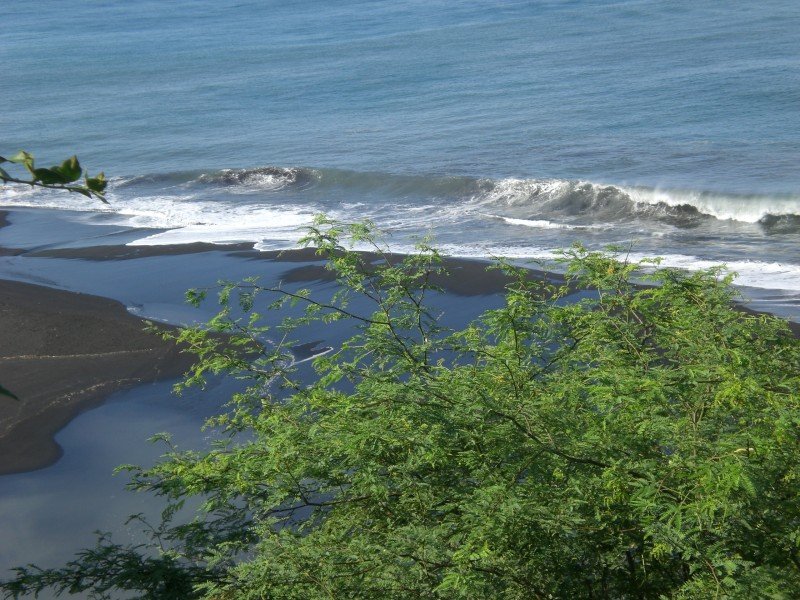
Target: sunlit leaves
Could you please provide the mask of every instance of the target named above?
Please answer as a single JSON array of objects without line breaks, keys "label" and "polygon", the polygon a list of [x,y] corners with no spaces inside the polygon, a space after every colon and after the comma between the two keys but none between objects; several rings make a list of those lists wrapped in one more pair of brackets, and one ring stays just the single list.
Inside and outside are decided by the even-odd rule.
[{"label": "sunlit leaves", "polygon": [[[90,177],[88,171],[84,171],[75,155],[65,160],[59,165],[48,168],[36,167],[34,156],[26,151],[20,151],[9,158],[0,157],[0,163],[9,163],[23,165],[28,173],[29,177],[16,176],[12,175],[5,169],[0,169],[0,179],[3,183],[24,184],[53,189],[59,189],[83,195],[90,198],[94,197],[104,202],[107,182],[103,173]],[[84,176],[84,183],[76,183]]]}]

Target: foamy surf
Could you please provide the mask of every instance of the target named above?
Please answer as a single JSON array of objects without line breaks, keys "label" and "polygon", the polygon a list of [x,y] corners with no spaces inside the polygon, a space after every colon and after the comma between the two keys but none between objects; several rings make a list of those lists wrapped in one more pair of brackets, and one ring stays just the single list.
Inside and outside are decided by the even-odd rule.
[{"label": "foamy surf", "polygon": [[[682,254],[668,254],[660,255],[653,253],[629,252],[618,257],[632,262],[656,258],[660,259],[659,266],[689,271],[704,270],[723,266],[723,274],[732,272],[735,276],[734,284],[740,286],[768,290],[781,290],[791,292],[800,292],[800,265],[780,262],[772,262],[752,260],[717,260]],[[484,259],[488,257],[496,259],[509,259],[523,265],[530,261],[535,261],[537,265],[559,270],[557,261],[561,256],[562,248],[525,248],[510,246],[499,246],[493,247],[485,245],[468,246],[464,245],[446,245],[440,248],[447,255],[461,258]],[[403,249],[411,252],[411,246]]]},{"label": "foamy surf", "polygon": [[323,213],[343,222],[371,221],[387,233],[391,251],[411,251],[414,239],[428,235],[446,254],[475,258],[505,256],[514,259],[552,260],[554,250],[579,241],[594,249],[621,244],[645,256],[664,256],[664,265],[694,270],[724,263],[739,274],[740,286],[800,292],[800,197],[791,195],[757,196],[623,186],[565,179],[504,179],[392,174],[316,168],[267,166],[262,168],[175,172],[113,179],[108,194],[109,206],[77,195],[25,187],[0,188],[0,206],[68,210],[72,218],[88,224],[109,224],[147,230],[128,242],[133,246],[202,243],[218,244],[249,242],[261,251],[295,247],[317,214]]},{"label": "foamy surf", "polygon": [[[363,203],[363,197],[373,206],[381,202],[406,199],[435,200],[437,206],[456,205],[468,210],[508,218],[510,224],[519,224],[523,221],[561,223],[568,219],[590,226],[602,219],[612,222],[633,219],[671,221],[680,226],[707,218],[751,224],[766,222],[772,217],[800,217],[800,195],[739,195],[705,191],[653,188],[607,184],[580,180],[520,178],[493,179],[462,177],[407,175],[298,167],[268,166],[250,169],[228,169],[206,172],[180,172],[112,178],[109,190],[112,207],[99,207],[79,196],[25,187],[6,187],[0,191],[0,205],[43,207],[73,210],[100,210],[130,214],[130,204],[149,204],[148,211],[157,212],[160,204],[193,200],[216,202],[220,197],[268,200],[285,194],[302,203],[304,195],[322,201],[334,198],[353,204]],[[170,216],[155,226],[170,227],[177,218],[165,206],[161,212]]]},{"label": "foamy surf", "polygon": [[485,216],[498,219],[508,224],[541,229],[555,229],[572,230],[576,231],[594,229],[602,229],[610,226],[607,225],[572,225],[564,223],[559,223],[542,219],[536,220],[514,218],[488,214]]}]

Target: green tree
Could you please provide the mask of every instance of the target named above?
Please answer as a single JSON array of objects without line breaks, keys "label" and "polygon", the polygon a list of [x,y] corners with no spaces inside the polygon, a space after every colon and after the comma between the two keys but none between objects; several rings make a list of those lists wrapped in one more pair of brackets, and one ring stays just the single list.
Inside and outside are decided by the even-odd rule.
[{"label": "green tree", "polygon": [[[735,310],[731,278],[719,269],[688,273],[618,260],[617,256],[576,247],[562,254],[566,277],[559,285],[532,278],[526,270],[499,263],[509,280],[504,303],[460,331],[447,330],[428,306],[444,268],[439,254],[429,246],[401,259],[384,253],[367,228],[355,225],[345,232],[359,242],[374,244],[376,256],[351,252],[340,243],[343,229],[322,219],[305,240],[326,257],[341,286],[332,299],[250,281],[220,289],[221,312],[204,328],[186,329],[178,335],[199,357],[184,385],[200,384],[209,373],[240,377],[249,383],[209,425],[223,431],[213,448],[203,452],[169,449],[154,468],[129,467],[133,489],[156,493],[165,499],[164,522],[153,530],[152,543],[136,547],[118,546],[105,537],[62,569],[18,568],[16,578],[1,585],[8,598],[48,588],[69,592],[127,590],[146,598],[526,598],[793,598],[800,587],[800,344],[781,319]],[[315,361],[318,377],[310,387],[297,381],[288,348],[298,327],[352,320],[356,334],[342,346]],[[286,309],[289,302],[306,309],[270,330],[255,308]],[[171,520],[191,497],[203,504],[191,522]],[[189,300],[201,303],[207,291],[192,291]],[[656,285],[632,285],[635,276]]]}]

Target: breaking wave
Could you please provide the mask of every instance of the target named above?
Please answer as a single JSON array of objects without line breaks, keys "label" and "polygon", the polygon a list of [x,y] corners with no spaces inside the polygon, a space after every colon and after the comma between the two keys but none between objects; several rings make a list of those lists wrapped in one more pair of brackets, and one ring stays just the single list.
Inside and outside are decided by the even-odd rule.
[{"label": "breaking wave", "polygon": [[280,190],[290,186],[306,187],[314,182],[317,178],[317,172],[310,169],[273,167],[269,166],[255,169],[226,169],[211,173],[203,173],[192,182],[201,183],[219,184],[232,187],[242,186],[246,188],[255,188],[265,190]]},{"label": "breaking wave", "polygon": [[474,203],[484,208],[505,209],[502,216],[512,219],[563,221],[588,225],[600,223],[627,222],[631,220],[652,220],[667,223],[674,226],[690,228],[710,219],[761,224],[764,228],[789,232],[800,231],[800,196],[784,197],[722,195],[710,192],[672,191],[638,187],[627,187],[569,180],[506,179],[497,181],[484,180],[489,188],[485,193],[472,199]]},{"label": "breaking wave", "polygon": [[767,231],[781,233],[800,231],[800,195],[738,195],[705,191],[658,189],[639,186],[625,186],[576,180],[554,179],[492,179],[461,176],[421,176],[300,167],[265,166],[251,169],[226,169],[209,172],[187,172],[140,176],[116,181],[114,185],[120,189],[145,185],[160,185],[207,189],[220,188],[235,194],[257,194],[311,190],[321,195],[330,192],[360,196],[365,193],[390,198],[412,197],[444,200],[503,218],[544,224],[588,226],[599,223],[628,222],[632,220],[660,222],[683,228],[695,227],[710,219],[760,225]]},{"label": "breaking wave", "polygon": [[454,224],[464,219],[491,220],[510,226],[548,230],[605,230],[631,225],[657,236],[664,226],[688,230],[717,222],[727,227],[745,224],[770,234],[800,234],[800,195],[741,195],[702,191],[661,189],[561,179],[495,179],[458,176],[410,175],[301,167],[264,166],[253,168],[177,172],[113,178],[109,190],[110,206],[97,206],[78,196],[22,187],[0,189],[0,205],[38,207],[113,213],[135,217],[136,225],[168,228],[199,225],[211,228],[244,223],[307,222],[308,215],[321,211],[351,222],[369,217],[392,227],[409,229],[440,219]]}]

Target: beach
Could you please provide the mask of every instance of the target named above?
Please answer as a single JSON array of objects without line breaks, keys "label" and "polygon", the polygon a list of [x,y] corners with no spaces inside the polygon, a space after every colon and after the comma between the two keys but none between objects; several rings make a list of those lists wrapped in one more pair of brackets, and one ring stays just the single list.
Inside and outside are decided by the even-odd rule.
[{"label": "beach", "polygon": [[[126,243],[143,232],[115,227],[99,238],[71,212],[23,209],[4,214],[6,225],[0,232],[0,320],[4,341],[0,356],[0,382],[19,396],[20,400],[1,399],[0,530],[6,532],[0,548],[0,564],[8,567],[27,562],[54,566],[70,559],[78,539],[82,545],[92,544],[91,530],[104,529],[135,540],[141,534],[124,523],[127,515],[140,512],[157,516],[161,506],[157,498],[124,493],[125,477],[109,477],[115,466],[124,463],[150,464],[166,449],[145,443],[148,437],[163,430],[174,434],[184,448],[204,448],[214,436],[200,431],[205,418],[218,412],[236,388],[232,382],[211,380],[207,390],[196,390],[178,399],[169,390],[191,363],[191,357],[143,329],[148,319],[167,327],[203,322],[215,315],[214,289],[219,279],[238,281],[255,275],[262,285],[291,289],[308,288],[323,298],[335,292],[337,283],[313,248],[259,252],[251,243],[142,246]],[[436,281],[443,291],[432,299],[435,311],[446,326],[463,327],[482,312],[501,305],[507,277],[497,270],[486,271],[487,261],[444,258],[449,275]],[[353,333],[352,325],[334,321],[323,329],[308,330],[293,351],[300,361],[327,347],[337,347]],[[209,287],[211,298],[198,309],[186,305],[183,293],[191,287]],[[530,278],[562,282],[560,275],[529,269]],[[67,241],[47,239],[49,231],[66,231]],[[299,374],[309,382],[315,375],[306,361]],[[35,541],[43,536],[51,540],[45,549]],[[352,307],[363,312],[371,308],[356,301]],[[266,316],[274,325],[283,313]],[[800,323],[791,323],[795,334],[800,336]],[[389,260],[399,260],[402,255],[390,254]]]},{"label": "beach", "polygon": [[[44,468],[59,459],[63,451],[52,437],[76,416],[102,403],[105,398],[122,389],[160,380],[176,380],[192,365],[193,357],[144,328],[152,318],[163,328],[202,321],[213,315],[213,302],[198,313],[183,303],[183,292],[193,286],[215,286],[217,279],[237,280],[256,275],[262,284],[333,290],[335,279],[313,248],[278,251],[256,251],[251,243],[219,245],[203,243],[143,246],[108,243],[99,245],[80,245],[20,248],[0,246],[6,261],[5,271],[19,280],[4,279],[0,270],[0,325],[4,340],[0,353],[0,382],[20,399],[2,398],[0,405],[0,475]],[[443,264],[449,275],[433,282],[445,291],[438,299],[447,318],[462,323],[497,303],[509,279],[500,270],[488,270],[486,261],[445,258]],[[40,225],[42,219],[56,222],[69,216],[36,211],[16,211],[22,229]],[[560,283],[560,275],[529,269],[530,278]],[[331,339],[302,341],[333,346],[347,331],[335,331]],[[1,223],[8,225],[8,215],[0,212]],[[800,332],[799,323],[790,323],[794,332]],[[401,255],[388,255],[390,260],[401,260]],[[367,260],[377,260],[377,255],[366,255]]]},{"label": "beach", "polygon": [[[121,463],[151,465],[173,448],[207,450],[221,432],[202,425],[221,411],[243,382],[211,375],[204,385],[174,393],[194,358],[155,332],[202,324],[217,315],[220,284],[255,278],[260,285],[327,299],[340,290],[335,276],[304,238],[319,222],[364,223],[383,233],[377,246],[355,236],[345,242],[368,261],[396,261],[429,244],[441,252],[447,274],[433,278],[438,290],[425,297],[438,324],[458,330],[503,302],[508,276],[487,267],[501,258],[535,281],[563,284],[563,256],[570,248],[614,252],[623,261],[653,260],[666,268],[734,274],[738,311],[778,315],[800,339],[800,120],[798,116],[800,12],[791,0],[737,7],[699,3],[615,2],[361,2],[222,5],[216,2],[78,4],[45,0],[38,6],[0,7],[0,43],[8,69],[0,90],[3,116],[0,181],[0,386],[11,393],[0,397],[0,581],[18,564],[58,567],[106,530],[123,543],[143,540],[131,513],[159,519],[163,499],[127,493],[128,473],[112,474]],[[351,322],[300,327],[289,344],[303,386],[317,377],[310,358],[341,346],[356,330]],[[46,181],[106,181],[104,199],[37,185]],[[301,316],[302,306],[287,306],[261,311],[268,344],[283,317]],[[370,315],[375,302],[356,296],[347,310]],[[208,293],[198,307],[185,301],[192,287]],[[572,286],[566,303],[594,293]],[[163,431],[172,445],[147,440]]]},{"label": "beach", "polygon": [[52,437],[78,414],[99,404],[114,392],[123,388],[181,375],[190,365],[191,359],[172,344],[144,330],[145,322],[130,315],[120,303],[103,298],[17,282],[0,280],[0,329],[3,333],[3,344],[0,350],[0,380],[18,399],[3,397],[0,403],[0,475],[43,468],[55,462],[63,452]]}]

